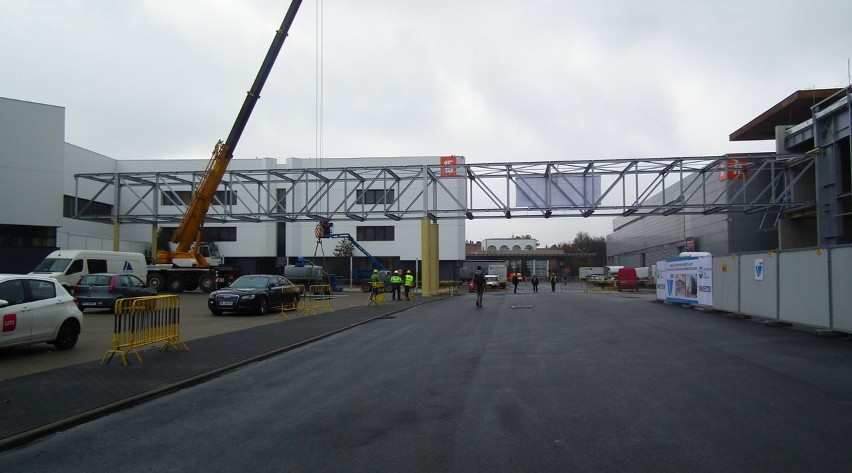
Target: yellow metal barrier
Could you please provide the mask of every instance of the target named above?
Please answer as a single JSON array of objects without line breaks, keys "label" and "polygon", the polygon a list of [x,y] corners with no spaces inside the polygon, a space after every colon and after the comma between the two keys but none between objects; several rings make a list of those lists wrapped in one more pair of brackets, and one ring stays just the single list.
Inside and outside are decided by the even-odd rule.
[{"label": "yellow metal barrier", "polygon": [[323,284],[321,285],[313,285],[309,286],[308,293],[303,296],[303,303],[299,310],[315,314],[318,309],[324,312],[331,312],[332,310],[331,306],[332,292],[331,284]]},{"label": "yellow metal barrier", "polygon": [[444,281],[439,281],[439,295],[447,295],[451,297],[458,295],[459,291],[460,282],[453,280],[446,280]]},{"label": "yellow metal barrier", "polygon": [[381,305],[386,303],[384,288],[385,285],[384,282],[377,282],[375,288],[377,293],[373,296],[368,305]]},{"label": "yellow metal barrier", "polygon": [[137,348],[160,342],[165,342],[160,350],[164,351],[173,346],[178,351],[189,351],[188,346],[180,339],[180,298],[175,295],[159,295],[153,296],[121,299],[117,301],[114,322],[114,329],[112,349],[106,352],[100,365],[108,364],[117,353],[120,357],[122,366],[129,365],[127,354],[133,353],[141,365],[143,362]]},{"label": "yellow metal barrier", "polygon": [[[289,317],[286,311],[290,311],[299,309],[299,299],[294,297],[291,303],[282,303],[280,312],[275,318],[281,317],[289,319]],[[283,298],[288,299],[287,294],[298,294],[302,295],[302,286],[295,285],[293,286],[288,286],[282,287],[282,293],[285,297]]]}]

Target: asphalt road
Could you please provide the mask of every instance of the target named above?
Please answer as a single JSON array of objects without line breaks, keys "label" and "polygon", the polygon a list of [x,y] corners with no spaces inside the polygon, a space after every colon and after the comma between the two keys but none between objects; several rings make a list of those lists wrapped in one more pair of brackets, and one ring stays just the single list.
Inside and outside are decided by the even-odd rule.
[{"label": "asphalt road", "polygon": [[442,471],[465,472],[760,472],[849,471],[848,444],[852,434],[852,344],[845,340],[820,338],[806,331],[766,327],[758,323],[653,302],[634,294],[531,293],[523,284],[517,293],[487,294],[482,310],[475,307],[473,295],[439,300],[358,327],[191,387],[0,454],[0,471],[64,471],[181,472],[192,471],[315,472]]}]

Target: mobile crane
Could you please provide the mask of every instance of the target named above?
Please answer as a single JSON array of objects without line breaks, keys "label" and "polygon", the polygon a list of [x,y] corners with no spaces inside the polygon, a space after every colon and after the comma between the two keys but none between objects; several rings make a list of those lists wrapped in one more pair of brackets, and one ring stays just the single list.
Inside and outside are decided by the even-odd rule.
[{"label": "mobile crane", "polygon": [[281,26],[277,31],[253,84],[246,97],[226,141],[218,141],[199,185],[178,227],[171,237],[171,241],[177,245],[173,251],[163,249],[157,251],[157,264],[148,266],[148,283],[159,290],[178,292],[188,289],[200,288],[203,292],[212,292],[218,284],[235,276],[233,268],[212,266],[209,260],[204,256],[201,241],[201,230],[217,189],[221,182],[261,91],[288,34],[289,30],[301,4],[301,0],[292,0]]}]

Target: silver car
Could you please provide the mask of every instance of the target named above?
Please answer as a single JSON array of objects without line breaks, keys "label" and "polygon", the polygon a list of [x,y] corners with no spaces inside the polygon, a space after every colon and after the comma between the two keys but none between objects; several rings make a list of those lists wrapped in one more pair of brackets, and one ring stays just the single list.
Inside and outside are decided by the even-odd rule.
[{"label": "silver car", "polygon": [[9,274],[0,274],[0,319],[2,319],[2,331],[0,331],[0,348],[40,343],[50,343],[60,350],[70,349],[76,344],[82,327],[83,317],[72,296],[54,279],[40,276]]}]

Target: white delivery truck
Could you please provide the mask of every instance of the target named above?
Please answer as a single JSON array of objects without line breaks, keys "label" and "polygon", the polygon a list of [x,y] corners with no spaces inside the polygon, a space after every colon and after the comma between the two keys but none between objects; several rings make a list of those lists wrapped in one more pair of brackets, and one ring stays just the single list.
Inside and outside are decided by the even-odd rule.
[{"label": "white delivery truck", "polygon": [[145,281],[147,277],[147,262],[145,257],[142,253],[87,250],[58,250],[51,253],[29,274],[47,276],[55,279],[68,289],[76,283],[81,276],[89,274],[100,273],[132,274]]}]

